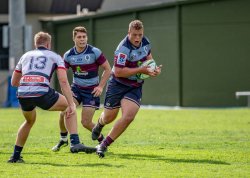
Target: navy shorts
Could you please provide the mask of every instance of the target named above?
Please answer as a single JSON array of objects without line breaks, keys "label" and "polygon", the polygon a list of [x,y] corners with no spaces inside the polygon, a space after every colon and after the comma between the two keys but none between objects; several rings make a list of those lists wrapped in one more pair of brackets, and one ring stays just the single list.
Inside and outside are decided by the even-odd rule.
[{"label": "navy shorts", "polygon": [[54,89],[50,88],[49,89],[48,93],[42,96],[38,97],[22,98],[18,98],[20,104],[23,111],[32,111],[36,106],[41,108],[45,110],[47,110],[51,108],[57,101],[59,97],[59,95]]},{"label": "navy shorts", "polygon": [[92,89],[82,89],[74,85],[72,85],[71,89],[73,93],[73,96],[78,102],[80,105],[82,102],[82,106],[85,107],[92,107],[96,109],[99,109],[100,105],[100,97],[94,97],[94,96],[91,92],[94,90]]},{"label": "navy shorts", "polygon": [[111,79],[108,84],[105,98],[104,107],[108,109],[112,109],[121,107],[121,100],[123,99],[127,99],[135,103],[140,107],[141,103],[142,93],[142,86],[138,87],[134,87],[125,85],[116,81],[113,79]]}]

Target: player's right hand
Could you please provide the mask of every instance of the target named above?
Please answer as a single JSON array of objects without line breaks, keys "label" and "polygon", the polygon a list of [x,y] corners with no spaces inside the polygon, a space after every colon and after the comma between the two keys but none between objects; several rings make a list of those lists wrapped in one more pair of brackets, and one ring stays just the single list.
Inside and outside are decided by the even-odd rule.
[{"label": "player's right hand", "polygon": [[73,104],[68,106],[66,110],[66,119],[69,119],[72,115],[76,113],[76,106],[74,102]]}]

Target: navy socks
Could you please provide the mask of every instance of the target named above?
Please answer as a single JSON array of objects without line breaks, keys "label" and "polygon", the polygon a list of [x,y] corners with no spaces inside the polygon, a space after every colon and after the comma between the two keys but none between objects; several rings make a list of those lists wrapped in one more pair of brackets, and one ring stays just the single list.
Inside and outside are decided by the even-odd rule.
[{"label": "navy socks", "polygon": [[70,141],[72,145],[75,145],[80,143],[78,134],[71,134],[70,137]]},{"label": "navy socks", "polygon": [[15,159],[19,159],[22,151],[23,147],[22,147],[15,145],[14,150],[13,156]]}]

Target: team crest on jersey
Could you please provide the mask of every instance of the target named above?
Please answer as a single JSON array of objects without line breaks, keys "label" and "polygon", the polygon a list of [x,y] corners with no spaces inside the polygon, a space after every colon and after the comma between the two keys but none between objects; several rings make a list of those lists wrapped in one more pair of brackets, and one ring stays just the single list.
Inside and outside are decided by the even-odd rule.
[{"label": "team crest on jersey", "polygon": [[125,65],[126,61],[127,55],[123,53],[119,53],[118,55],[117,64],[121,65]]},{"label": "team crest on jersey", "polygon": [[85,55],[85,59],[88,63],[90,60],[90,55]]},{"label": "team crest on jersey", "polygon": [[132,61],[136,59],[136,54],[132,54],[130,57],[130,61]]}]

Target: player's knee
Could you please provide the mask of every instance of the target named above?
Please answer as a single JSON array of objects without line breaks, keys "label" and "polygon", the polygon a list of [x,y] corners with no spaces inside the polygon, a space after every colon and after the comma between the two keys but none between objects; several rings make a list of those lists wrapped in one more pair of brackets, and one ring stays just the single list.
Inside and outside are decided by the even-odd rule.
[{"label": "player's knee", "polygon": [[64,118],[65,114],[66,111],[61,111],[60,113],[60,117],[63,118]]},{"label": "player's knee", "polygon": [[117,116],[117,114],[115,113],[111,113],[113,114],[109,114],[103,115],[105,114],[101,115],[101,119],[102,123],[100,124],[108,124],[115,120]]},{"label": "player's knee", "polygon": [[26,123],[31,126],[33,126],[36,120],[35,117],[34,119],[30,119],[26,120]]},{"label": "player's knee", "polygon": [[134,119],[135,117],[131,115],[128,115],[123,117],[126,122],[131,123]]},{"label": "player's knee", "polygon": [[85,119],[83,119],[82,118],[81,123],[83,127],[88,129],[89,127],[90,129],[91,123],[91,122]]}]

